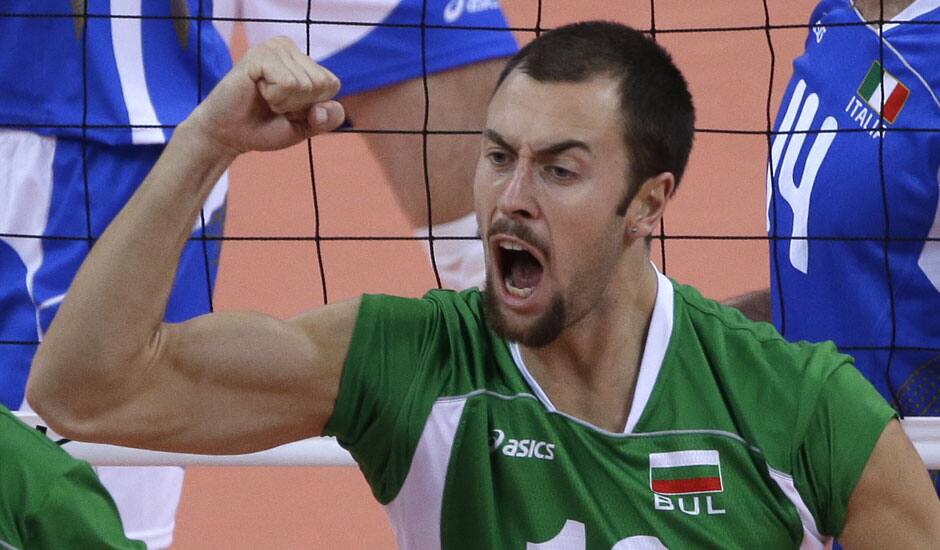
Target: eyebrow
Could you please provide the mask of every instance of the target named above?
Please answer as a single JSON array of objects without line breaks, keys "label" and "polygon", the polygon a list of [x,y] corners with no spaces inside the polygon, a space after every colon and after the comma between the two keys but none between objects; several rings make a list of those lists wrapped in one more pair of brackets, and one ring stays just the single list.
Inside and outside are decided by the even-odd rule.
[{"label": "eyebrow", "polygon": [[[573,148],[582,149],[593,157],[593,152],[587,143],[583,141],[574,139],[569,139],[548,146],[538,150],[534,151],[535,156],[554,156]],[[494,130],[486,128],[483,132],[483,136],[503,148],[516,153],[516,148],[510,145],[504,137]]]}]

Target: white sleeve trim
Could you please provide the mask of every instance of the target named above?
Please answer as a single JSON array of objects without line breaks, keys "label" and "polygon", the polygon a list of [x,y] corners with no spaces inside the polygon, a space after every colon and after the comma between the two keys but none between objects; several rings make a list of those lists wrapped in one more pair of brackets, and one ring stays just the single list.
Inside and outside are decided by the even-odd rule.
[{"label": "white sleeve trim", "polygon": [[384,507],[396,536],[398,547],[404,550],[431,550],[442,546],[441,525],[443,497],[448,467],[457,430],[467,399],[463,398],[440,400],[434,404],[424,427],[403,485],[394,499]]},{"label": "white sleeve trim", "polygon": [[830,537],[825,537],[820,534],[816,525],[815,519],[796,488],[792,477],[771,467],[768,465],[769,474],[796,508],[799,514],[803,528],[804,536],[800,546],[800,550],[819,549],[823,549],[829,541]]}]

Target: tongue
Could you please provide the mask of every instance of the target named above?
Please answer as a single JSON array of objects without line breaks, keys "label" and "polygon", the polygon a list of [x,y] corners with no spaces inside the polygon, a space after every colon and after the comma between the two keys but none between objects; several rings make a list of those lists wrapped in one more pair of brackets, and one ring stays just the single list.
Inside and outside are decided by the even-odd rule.
[{"label": "tongue", "polygon": [[529,254],[521,254],[512,264],[509,276],[509,282],[513,287],[521,289],[533,288],[538,285],[542,275],[542,266]]}]

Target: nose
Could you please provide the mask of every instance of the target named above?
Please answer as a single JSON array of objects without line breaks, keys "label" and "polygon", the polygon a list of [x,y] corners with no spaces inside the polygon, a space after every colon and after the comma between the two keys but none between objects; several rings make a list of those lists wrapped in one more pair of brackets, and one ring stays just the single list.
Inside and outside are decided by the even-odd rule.
[{"label": "nose", "polygon": [[539,214],[538,203],[535,196],[536,188],[531,164],[521,159],[516,165],[511,177],[499,194],[497,205],[500,212],[507,216],[528,219],[537,218]]}]

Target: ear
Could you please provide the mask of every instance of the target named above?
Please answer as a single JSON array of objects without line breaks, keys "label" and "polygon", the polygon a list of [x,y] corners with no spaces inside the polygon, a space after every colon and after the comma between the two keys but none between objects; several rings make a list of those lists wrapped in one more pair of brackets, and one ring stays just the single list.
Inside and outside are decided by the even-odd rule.
[{"label": "ear", "polygon": [[646,180],[641,184],[629,206],[625,217],[627,221],[626,234],[627,238],[646,238],[652,236],[658,228],[666,207],[673,194],[675,187],[675,176],[669,172],[664,172]]}]

